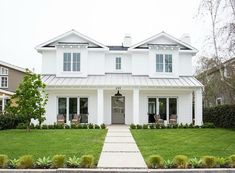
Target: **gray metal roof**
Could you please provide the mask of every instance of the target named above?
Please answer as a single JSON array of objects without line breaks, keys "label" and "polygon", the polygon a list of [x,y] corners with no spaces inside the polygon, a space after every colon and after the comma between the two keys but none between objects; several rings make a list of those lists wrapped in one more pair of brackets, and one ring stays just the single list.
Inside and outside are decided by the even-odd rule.
[{"label": "gray metal roof", "polygon": [[177,87],[179,88],[184,87],[188,88],[189,87],[203,87],[203,85],[194,77],[186,76],[188,77],[170,78],[151,78],[146,75],[142,76],[141,75],[123,74],[107,74],[103,75],[90,75],[87,77],[57,77],[54,75],[42,75],[42,81],[48,86],[63,87],[61,86],[75,87],[73,86],[82,87],[97,87],[101,86],[108,87],[114,87],[118,86],[127,87],[160,87],[158,88],[167,87]]}]

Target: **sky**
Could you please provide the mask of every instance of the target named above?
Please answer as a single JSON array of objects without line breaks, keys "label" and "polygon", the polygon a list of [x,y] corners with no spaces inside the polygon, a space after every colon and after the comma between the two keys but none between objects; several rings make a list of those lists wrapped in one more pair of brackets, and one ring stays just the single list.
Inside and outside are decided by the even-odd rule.
[{"label": "sky", "polygon": [[198,22],[195,18],[200,0],[111,0],[0,0],[0,60],[25,68],[33,69],[40,74],[41,70],[41,55],[35,49],[36,46],[42,43],[68,31],[74,29],[81,33],[90,37],[97,41],[107,45],[121,45],[123,38],[126,33],[131,34],[133,44],[141,41],[163,31],[167,32],[175,37],[180,38],[182,34],[189,33],[191,37],[191,44],[195,47],[200,50],[203,38],[202,33],[202,29],[198,26]]}]

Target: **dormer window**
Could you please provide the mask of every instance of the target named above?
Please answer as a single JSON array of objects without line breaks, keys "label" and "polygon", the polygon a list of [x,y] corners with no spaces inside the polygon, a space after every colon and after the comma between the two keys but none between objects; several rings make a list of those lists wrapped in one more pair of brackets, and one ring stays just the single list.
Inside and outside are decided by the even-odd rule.
[{"label": "dormer window", "polygon": [[121,57],[116,57],[116,70],[121,70]]},{"label": "dormer window", "polygon": [[8,75],[8,69],[3,67],[1,67],[0,70],[0,75]]},{"label": "dormer window", "polygon": [[63,56],[63,71],[67,72],[74,71],[72,72],[76,72],[80,71],[80,53],[64,53]]},{"label": "dormer window", "polygon": [[171,73],[172,71],[172,55],[170,54],[156,54],[156,72],[162,72]]}]

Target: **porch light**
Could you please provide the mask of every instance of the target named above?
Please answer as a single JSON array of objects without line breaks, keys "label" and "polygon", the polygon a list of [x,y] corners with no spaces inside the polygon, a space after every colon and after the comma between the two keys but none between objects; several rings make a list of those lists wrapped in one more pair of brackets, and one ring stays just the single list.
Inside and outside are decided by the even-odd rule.
[{"label": "porch light", "polygon": [[115,95],[116,96],[121,96],[123,95],[119,93],[119,89]]}]

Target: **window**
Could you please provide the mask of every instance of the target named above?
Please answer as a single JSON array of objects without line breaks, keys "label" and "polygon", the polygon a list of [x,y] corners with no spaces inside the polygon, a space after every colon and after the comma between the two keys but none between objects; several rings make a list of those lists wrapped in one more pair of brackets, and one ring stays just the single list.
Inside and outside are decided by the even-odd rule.
[{"label": "window", "polygon": [[63,71],[71,71],[71,53],[64,53],[64,57],[62,58],[64,58],[63,67]]},{"label": "window", "polygon": [[216,105],[222,105],[222,98],[220,97],[216,99]]},{"label": "window", "polygon": [[0,82],[1,86],[0,87],[3,88],[7,88],[8,86],[8,77],[7,76],[3,76],[0,78]]},{"label": "window", "polygon": [[0,74],[3,75],[8,75],[8,69],[3,67],[1,67],[0,71],[1,69]]},{"label": "window", "polygon": [[164,72],[171,73],[172,71],[172,55],[170,54],[156,54],[156,72]]},{"label": "window", "polygon": [[70,122],[74,117],[74,114],[77,114],[77,98],[69,98],[69,118]]},{"label": "window", "polygon": [[156,72],[163,72],[163,54],[157,54],[156,57]]},{"label": "window", "polygon": [[172,55],[170,54],[166,54],[165,57],[165,72],[172,72]]},{"label": "window", "polygon": [[121,57],[116,57],[116,70],[120,70],[121,68]]},{"label": "window", "polygon": [[64,53],[63,60],[63,71],[73,71],[75,72],[80,71],[80,53],[72,53],[74,54],[68,53]]}]

